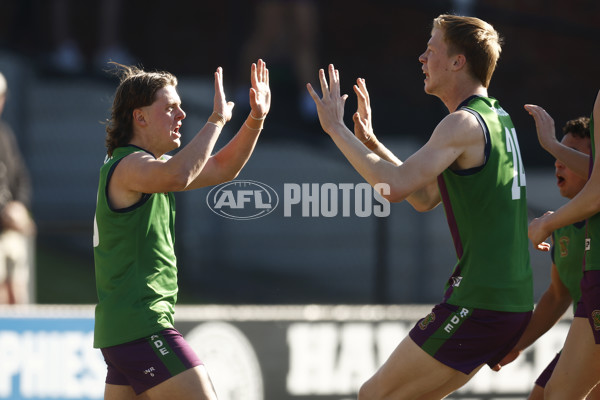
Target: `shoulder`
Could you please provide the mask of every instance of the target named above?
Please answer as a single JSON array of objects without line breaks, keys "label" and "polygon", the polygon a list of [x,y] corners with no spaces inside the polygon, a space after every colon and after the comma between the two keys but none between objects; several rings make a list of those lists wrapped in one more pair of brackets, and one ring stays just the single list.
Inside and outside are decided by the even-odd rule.
[{"label": "shoulder", "polygon": [[442,136],[448,140],[463,142],[469,142],[472,140],[480,140],[483,130],[483,129],[479,121],[475,115],[468,111],[460,109],[454,112],[445,117],[438,125],[434,131],[434,136]]},{"label": "shoulder", "polygon": [[151,163],[164,162],[165,160],[160,159],[156,159],[152,154],[142,149],[138,149],[125,154],[121,154],[118,160],[120,165],[130,167],[142,167],[146,166]]}]

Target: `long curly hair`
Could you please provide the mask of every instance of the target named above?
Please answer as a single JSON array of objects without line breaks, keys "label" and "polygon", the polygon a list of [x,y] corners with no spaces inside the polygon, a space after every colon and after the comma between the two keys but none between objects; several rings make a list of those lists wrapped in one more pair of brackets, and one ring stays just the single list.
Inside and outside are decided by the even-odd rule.
[{"label": "long curly hair", "polygon": [[133,112],[135,109],[151,105],[154,101],[156,92],[166,86],[172,86],[176,87],[178,82],[176,77],[170,73],[162,71],[147,72],[142,69],[135,66],[128,66],[113,62],[112,63],[115,67],[114,74],[119,78],[120,83],[116,90],[113,103],[111,110],[111,118],[106,121],[106,144],[108,156],[112,156],[114,149],[126,145],[131,141],[133,134]]}]

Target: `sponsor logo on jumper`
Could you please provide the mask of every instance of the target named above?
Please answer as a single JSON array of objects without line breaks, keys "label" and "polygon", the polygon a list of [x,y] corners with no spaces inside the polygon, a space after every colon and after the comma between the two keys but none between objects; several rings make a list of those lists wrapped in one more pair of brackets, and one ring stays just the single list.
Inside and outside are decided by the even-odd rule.
[{"label": "sponsor logo on jumper", "polygon": [[459,287],[460,284],[463,278],[462,276],[457,276],[459,277],[451,277],[452,282],[452,286],[455,287]]},{"label": "sponsor logo on jumper", "polygon": [[559,239],[560,252],[560,256],[563,257],[567,257],[568,255],[568,248],[569,242],[570,240],[568,236],[564,236]]},{"label": "sponsor logo on jumper", "polygon": [[585,250],[588,251],[591,249],[591,240],[590,238],[586,238],[585,241]]}]

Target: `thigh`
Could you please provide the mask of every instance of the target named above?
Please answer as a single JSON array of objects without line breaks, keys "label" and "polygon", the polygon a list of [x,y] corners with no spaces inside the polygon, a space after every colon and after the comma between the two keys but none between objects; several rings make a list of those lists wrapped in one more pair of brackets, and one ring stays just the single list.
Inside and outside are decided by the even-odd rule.
[{"label": "thigh", "polygon": [[379,370],[361,388],[360,398],[387,398],[400,399],[433,398],[429,397],[441,391],[447,394],[457,389],[463,385],[477,372],[478,368],[468,375],[447,366],[438,361],[421,349],[410,337],[406,337],[398,346]]},{"label": "thigh", "polygon": [[134,391],[131,386],[125,385],[121,385],[105,384],[104,400],[132,400],[136,398],[136,395]]},{"label": "thigh", "polygon": [[101,349],[108,367],[106,383],[116,385],[130,385],[136,393],[140,394],[203,363],[200,360],[181,334],[174,329],[166,329],[154,335],[120,345]]},{"label": "thigh", "polygon": [[590,390],[598,383],[600,375],[600,346],[595,343],[594,336],[589,322],[587,318],[575,317],[570,328],[564,347],[555,369],[546,386],[545,393],[545,397],[549,399],[583,399]]},{"label": "thigh", "polygon": [[535,384],[527,400],[544,400],[544,387],[542,387],[537,384]]},{"label": "thigh", "polygon": [[529,322],[532,312],[505,312],[461,307],[443,303],[435,306],[430,314],[418,322],[409,333],[414,342],[427,353],[445,365],[468,375],[476,368],[484,364],[492,366],[496,364],[513,348]]},{"label": "thigh", "polygon": [[204,365],[201,365],[185,371],[175,376],[148,390],[141,395],[139,399],[150,400],[160,400],[164,399],[175,400],[218,400],[211,381]]}]

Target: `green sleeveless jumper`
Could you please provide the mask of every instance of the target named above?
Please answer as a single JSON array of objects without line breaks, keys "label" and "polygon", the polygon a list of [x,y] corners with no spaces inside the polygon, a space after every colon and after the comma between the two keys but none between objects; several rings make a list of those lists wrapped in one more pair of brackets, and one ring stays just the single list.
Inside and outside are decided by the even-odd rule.
[{"label": "green sleeveless jumper", "polygon": [[568,290],[570,295],[573,300],[573,311],[575,311],[576,306],[581,296],[581,289],[580,284],[583,274],[582,268],[584,255],[585,229],[585,221],[577,223],[560,228],[552,233],[553,243],[551,256],[556,267],[561,281]]},{"label": "green sleeveless jumper", "polygon": [[483,166],[463,171],[445,170],[438,178],[438,185],[458,258],[453,273],[447,283],[444,301],[453,305],[497,311],[524,312],[533,310],[533,283],[529,257],[527,229],[526,181],[516,133],[511,119],[494,98],[475,96],[466,100],[459,109],[470,112],[479,120],[486,137],[486,160]]},{"label": "green sleeveless jumper", "polygon": [[[584,268],[586,271],[591,270],[600,270],[600,213],[597,213],[587,220],[585,250],[585,261]],[[590,176],[593,167],[595,152],[595,140],[598,139],[594,137],[594,125],[593,114],[590,120],[590,130],[592,154],[590,161]]]},{"label": "green sleeveless jumper", "polygon": [[115,210],[108,203],[108,183],[114,169],[121,160],[127,155],[144,150],[134,146],[116,148],[111,158],[101,167],[94,225],[94,252],[96,283],[98,302],[95,313],[94,347],[101,348],[117,345],[145,337],[164,329],[173,327],[173,314],[178,292],[176,259],[174,251],[174,235],[175,201],[173,193],[144,194],[139,202],[128,208]]}]

